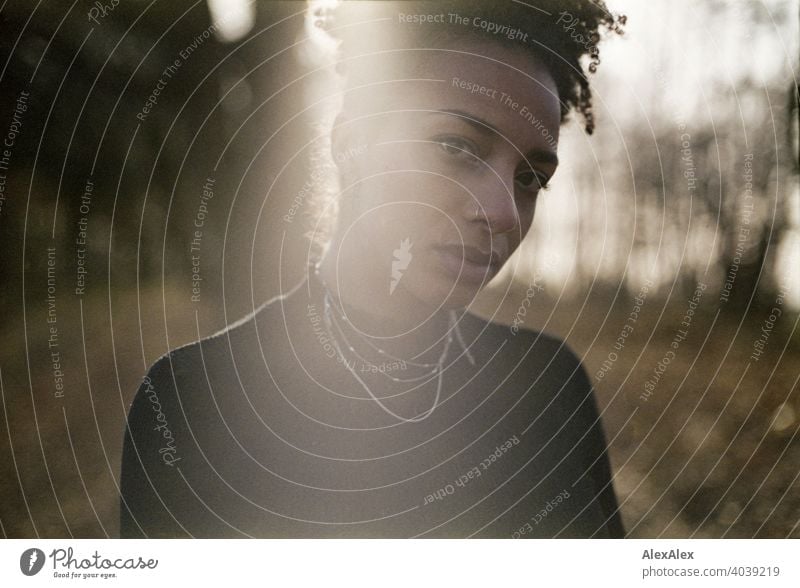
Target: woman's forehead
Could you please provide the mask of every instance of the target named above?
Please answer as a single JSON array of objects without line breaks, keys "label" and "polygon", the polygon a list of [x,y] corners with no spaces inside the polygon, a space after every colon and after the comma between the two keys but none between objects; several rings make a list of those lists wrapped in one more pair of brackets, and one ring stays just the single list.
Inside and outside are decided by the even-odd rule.
[{"label": "woman's forehead", "polygon": [[371,97],[379,111],[405,113],[403,117],[434,125],[437,117],[427,116],[431,113],[458,113],[458,118],[474,127],[485,127],[487,131],[500,135],[515,144],[534,143],[529,147],[545,147],[536,137],[557,139],[561,119],[559,100],[555,83],[547,68],[529,54],[498,47],[474,47],[431,51],[421,63],[414,76],[393,80],[370,89]]}]

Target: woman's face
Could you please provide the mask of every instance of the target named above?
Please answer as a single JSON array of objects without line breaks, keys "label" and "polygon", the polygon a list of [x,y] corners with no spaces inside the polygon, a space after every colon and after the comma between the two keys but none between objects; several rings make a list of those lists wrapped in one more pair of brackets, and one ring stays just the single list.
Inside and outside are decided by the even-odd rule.
[{"label": "woman's face", "polygon": [[529,54],[497,44],[476,42],[448,51],[430,51],[415,78],[380,84],[364,92],[372,108],[345,112],[335,131],[334,151],[342,176],[341,211],[337,231],[342,247],[370,267],[388,297],[408,297],[436,309],[465,307],[515,251],[531,225],[538,193],[556,171],[560,111],[556,85],[547,69]]}]

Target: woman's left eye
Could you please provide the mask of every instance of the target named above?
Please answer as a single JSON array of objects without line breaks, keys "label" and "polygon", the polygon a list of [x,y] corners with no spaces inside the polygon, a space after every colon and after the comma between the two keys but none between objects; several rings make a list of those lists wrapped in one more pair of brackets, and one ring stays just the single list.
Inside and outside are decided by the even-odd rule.
[{"label": "woman's left eye", "polygon": [[535,191],[542,190],[547,190],[549,178],[545,174],[531,170],[528,170],[515,175],[515,181],[522,189]]},{"label": "woman's left eye", "polygon": [[477,147],[470,141],[459,137],[448,136],[435,139],[435,142],[438,143],[442,150],[449,155],[457,157],[464,157],[476,160],[479,156]]}]

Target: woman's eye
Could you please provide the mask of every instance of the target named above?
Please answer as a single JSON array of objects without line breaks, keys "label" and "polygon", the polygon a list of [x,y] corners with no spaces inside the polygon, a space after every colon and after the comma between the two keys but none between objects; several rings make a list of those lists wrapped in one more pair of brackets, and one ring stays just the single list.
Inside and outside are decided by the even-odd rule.
[{"label": "woman's eye", "polygon": [[532,191],[547,190],[549,178],[540,172],[529,170],[516,175],[515,181],[519,186],[525,190]]},{"label": "woman's eye", "polygon": [[436,140],[442,150],[449,155],[457,157],[463,157],[471,159],[478,159],[478,149],[472,142],[462,138],[456,137],[443,137]]}]

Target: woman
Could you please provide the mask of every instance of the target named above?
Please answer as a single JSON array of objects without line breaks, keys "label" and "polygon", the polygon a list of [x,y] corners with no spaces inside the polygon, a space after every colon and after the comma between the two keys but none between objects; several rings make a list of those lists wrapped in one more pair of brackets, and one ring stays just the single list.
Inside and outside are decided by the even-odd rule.
[{"label": "woman", "polygon": [[339,186],[335,199],[323,202],[311,235],[322,251],[310,260],[306,279],[219,335],[170,352],[152,367],[131,407],[122,468],[122,537],[622,537],[623,531],[612,486],[605,443],[590,384],[577,358],[558,340],[530,330],[487,322],[464,309],[507,261],[531,226],[537,196],[556,171],[558,130],[572,108],[580,110],[591,133],[590,94],[580,61],[587,54],[596,67],[598,29],[618,29],[619,22],[598,2],[485,3],[486,2],[349,2],[339,6],[327,29],[341,41],[338,68],[345,80],[341,109],[330,134],[330,148]]}]

